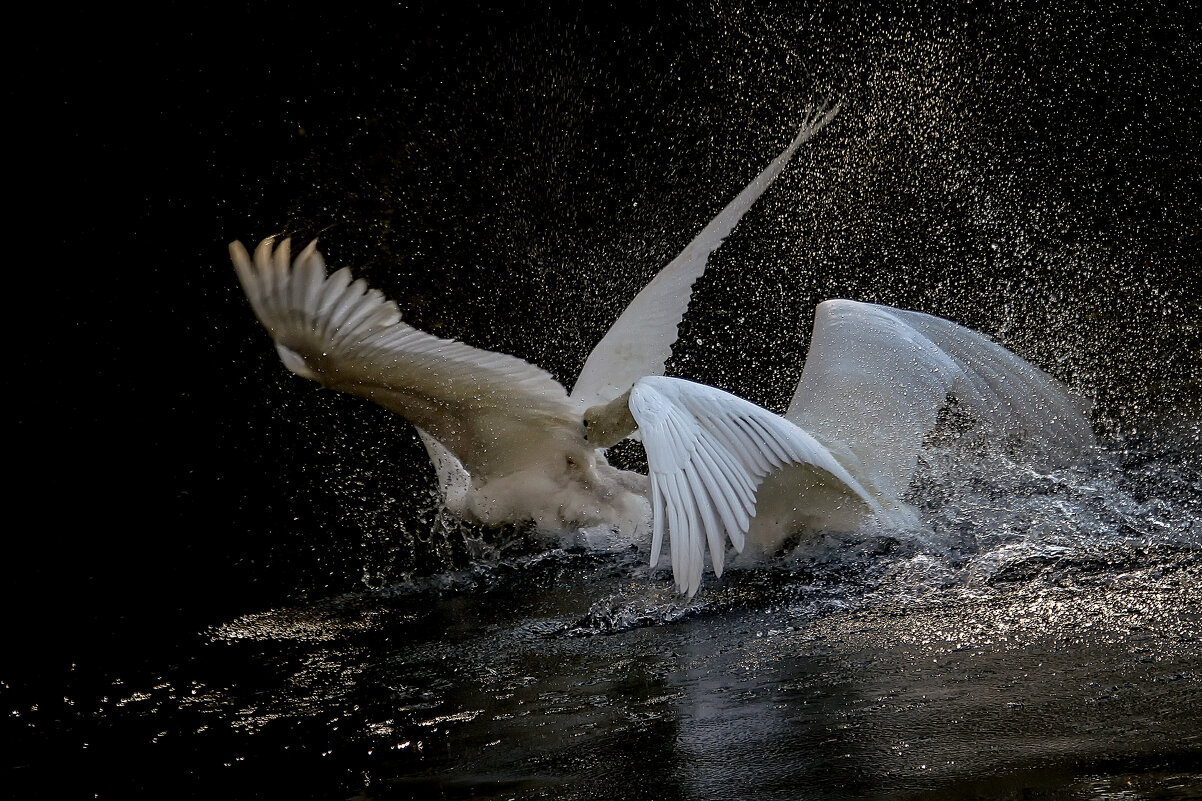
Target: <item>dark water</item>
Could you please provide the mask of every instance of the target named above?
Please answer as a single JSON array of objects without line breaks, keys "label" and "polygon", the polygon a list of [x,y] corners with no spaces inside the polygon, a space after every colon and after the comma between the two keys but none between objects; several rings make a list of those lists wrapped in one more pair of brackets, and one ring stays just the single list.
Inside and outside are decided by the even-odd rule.
[{"label": "dark water", "polygon": [[[1197,146],[1202,42],[1189,9],[1022,5],[950,6],[903,14],[838,6],[680,4],[637,14],[618,6],[394,9],[369,19],[250,6],[229,17],[183,12],[182,22],[137,42],[117,19],[69,27],[32,51],[62,92],[35,103],[46,157],[26,195],[48,220],[15,258],[21,275],[54,303],[23,303],[13,330],[36,333],[42,347],[19,354],[14,498],[31,512],[10,533],[0,676],[7,798],[393,798],[1202,799],[1202,166]],[[464,531],[440,514],[424,453],[404,421],[286,375],[238,291],[223,246],[280,231],[321,238],[332,264],[354,263],[423,329],[528,358],[570,383],[595,341],[638,288],[789,140],[805,103],[830,94],[846,99],[841,118],[806,149],[710,262],[669,368],[780,410],[802,368],[813,305],[836,296],[938,313],[983,331],[1090,397],[1101,449],[1077,466],[1048,471],[962,444],[950,429],[933,438],[911,492],[922,526],[819,538],[768,564],[742,564],[685,603],[639,549],[603,554],[519,532]],[[637,466],[637,447],[614,456]]]},{"label": "dark water", "polygon": [[[674,594],[668,574],[647,570],[645,552],[601,554],[562,548],[489,551],[467,568],[377,589],[312,599],[229,618],[160,650],[152,664],[101,682],[73,681],[69,695],[11,711],[12,722],[38,730],[69,722],[72,736],[57,757],[86,771],[70,778],[121,794],[142,790],[192,796],[426,798],[939,798],[1190,799],[1202,791],[1202,683],[1199,518],[1181,505],[1127,495],[1125,477],[1106,465],[1043,475],[996,458],[962,469],[971,485],[929,512],[931,525],[917,531],[828,536],[773,564],[736,569],[688,603]],[[58,776],[38,773],[52,797]]]}]

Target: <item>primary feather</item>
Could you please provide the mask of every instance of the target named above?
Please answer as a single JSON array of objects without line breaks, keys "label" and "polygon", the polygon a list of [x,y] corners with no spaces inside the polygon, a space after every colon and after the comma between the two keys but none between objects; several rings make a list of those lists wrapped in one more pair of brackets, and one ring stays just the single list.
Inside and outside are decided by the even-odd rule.
[{"label": "primary feather", "polygon": [[806,121],[790,145],[722,210],[631,302],[589,355],[573,388],[571,398],[586,407],[607,403],[627,392],[635,381],[645,376],[662,374],[677,337],[679,325],[689,305],[693,285],[705,270],[710,254],[719,247],[744,215],[782,171],[800,145],[808,141],[831,122],[839,111],[839,106],[829,107],[811,107],[806,110]]},{"label": "primary feather", "polygon": [[[653,491],[652,510],[657,519],[668,518],[677,589],[692,596],[700,586],[707,544],[716,576],[723,573],[725,543],[728,538],[737,552],[741,552],[757,507],[757,488],[770,473],[789,466],[800,466],[824,473],[872,512],[882,508],[824,445],[789,421],[738,397],[706,385],[668,377],[646,377],[635,384],[629,405],[642,433]],[[652,565],[658,560],[661,536],[652,542]]]}]

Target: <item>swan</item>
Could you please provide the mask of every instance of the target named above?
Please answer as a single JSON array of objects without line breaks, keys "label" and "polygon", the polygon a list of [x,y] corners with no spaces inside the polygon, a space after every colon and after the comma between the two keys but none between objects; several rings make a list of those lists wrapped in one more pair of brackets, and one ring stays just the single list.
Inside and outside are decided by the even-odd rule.
[{"label": "swan", "polygon": [[[840,109],[810,108],[796,138],[640,291],[588,356],[571,392],[545,371],[521,359],[430,335],[404,323],[397,305],[343,267],[330,274],[314,240],[293,258],[290,239],[265,238],[251,255],[238,240],[229,245],[231,260],[248,300],[287,369],[325,387],[368,398],[412,422],[433,461],[445,509],[463,519],[490,525],[528,522],[551,532],[610,526],[626,538],[651,535],[651,566],[658,564],[666,532],[676,589],[691,598],[700,588],[707,549],[714,574],[722,576],[728,541],[737,554],[750,545],[770,553],[798,530],[851,528],[871,518],[901,525],[915,513],[902,500],[926,435],[951,396],[1011,434],[1081,448],[1092,434],[1081,407],[1053,378],[979,334],[931,315],[848,300],[827,300],[816,308],[811,349],[788,411],[782,416],[711,386],[662,375],[694,285],[712,253],[787,164],[797,148],[829,124]],[[605,458],[606,449],[629,436],[642,441],[649,475],[616,469]]]}]

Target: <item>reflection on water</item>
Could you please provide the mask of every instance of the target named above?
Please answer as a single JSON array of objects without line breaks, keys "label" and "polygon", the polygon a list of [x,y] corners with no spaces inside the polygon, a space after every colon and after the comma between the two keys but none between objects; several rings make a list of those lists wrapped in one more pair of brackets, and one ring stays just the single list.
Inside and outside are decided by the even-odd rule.
[{"label": "reflection on water", "polygon": [[[647,569],[645,553],[600,554],[569,550],[481,558],[460,573],[244,616],[213,627],[184,651],[175,667],[139,686],[114,685],[92,713],[111,738],[173,756],[209,790],[279,772],[271,785],[296,797],[417,798],[941,798],[1188,799],[1202,794],[1202,555],[1200,522],[1182,505],[1160,504],[1155,515],[1114,484],[1122,475],[1100,463],[1094,471],[1036,475],[1024,466],[992,461],[959,468],[971,490],[941,493],[927,528],[911,534],[870,532],[805,545],[783,562],[732,571],[689,602],[674,595],[667,572]],[[1153,540],[1134,529],[1158,519],[1174,536]],[[973,513],[971,537],[961,528]]]}]

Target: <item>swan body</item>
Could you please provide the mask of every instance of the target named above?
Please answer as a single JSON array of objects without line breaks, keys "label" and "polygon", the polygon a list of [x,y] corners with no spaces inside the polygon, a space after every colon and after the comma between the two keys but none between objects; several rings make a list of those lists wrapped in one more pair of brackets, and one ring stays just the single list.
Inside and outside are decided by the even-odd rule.
[{"label": "swan body", "polygon": [[[234,268],[258,318],[269,331],[285,367],[324,386],[370,399],[413,422],[433,462],[446,508],[462,518],[493,525],[528,521],[545,530],[568,531],[597,526],[616,527],[626,540],[650,531],[653,566],[667,534],[677,590],[692,596],[700,587],[707,549],[715,574],[723,573],[727,543],[741,553],[749,542],[768,552],[800,529],[849,528],[871,517],[899,523],[912,513],[900,499],[913,473],[922,441],[950,394],[996,420],[1002,428],[1080,445],[1089,441],[1089,425],[1071,398],[1048,376],[979,334],[930,315],[844,300],[822,302],[816,311],[812,348],[790,407],[783,417],[713,387],[662,375],[696,280],[714,251],[801,146],[835,117],[838,108],[813,112],[794,141],[638,294],[590,354],[570,393],[547,372],[520,359],[433,336],[403,323],[398,306],[344,268],[330,274],[314,242],[293,258],[289,241],[264,240],[251,256],[238,241],[229,246]],[[604,449],[637,431],[647,453],[649,476],[617,469],[607,462]]]}]

